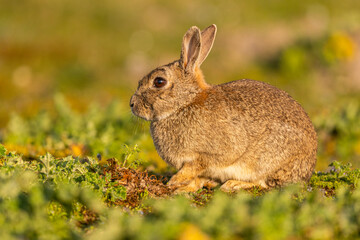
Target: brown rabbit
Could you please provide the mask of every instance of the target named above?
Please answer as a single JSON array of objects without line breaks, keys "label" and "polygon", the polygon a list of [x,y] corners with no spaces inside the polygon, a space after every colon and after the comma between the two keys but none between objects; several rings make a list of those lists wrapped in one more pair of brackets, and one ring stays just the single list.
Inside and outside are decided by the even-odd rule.
[{"label": "brown rabbit", "polygon": [[211,50],[216,34],[216,26],[212,25],[201,32],[198,27],[192,27],[184,34],[180,59],[152,71],[139,82],[138,88],[130,101],[131,110],[135,115],[151,122],[151,134],[156,148],[159,154],[166,162],[175,167],[178,171],[171,179],[168,184],[174,187],[179,191],[195,191],[207,184],[221,183],[221,190],[229,191],[256,186],[265,188],[279,186],[289,183],[309,180],[316,162],[317,146],[317,136],[311,121],[301,106],[285,92],[265,83],[251,80],[240,80],[218,85],[210,85],[205,82],[200,66]]}]

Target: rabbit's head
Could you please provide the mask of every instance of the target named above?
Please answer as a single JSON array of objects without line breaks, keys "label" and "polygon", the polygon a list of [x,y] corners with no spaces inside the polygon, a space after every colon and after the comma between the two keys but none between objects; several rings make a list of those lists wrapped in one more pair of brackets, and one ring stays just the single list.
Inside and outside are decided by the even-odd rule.
[{"label": "rabbit's head", "polygon": [[180,59],[168,64],[155,69],[139,81],[138,87],[134,95],[131,97],[130,104],[132,111],[135,115],[149,121],[155,121],[163,119],[169,116],[173,113],[192,102],[198,93],[210,87],[205,81],[201,71],[200,66],[211,50],[216,34],[216,26],[212,25],[202,31],[197,27],[191,27],[186,33],[183,38],[181,53]]}]

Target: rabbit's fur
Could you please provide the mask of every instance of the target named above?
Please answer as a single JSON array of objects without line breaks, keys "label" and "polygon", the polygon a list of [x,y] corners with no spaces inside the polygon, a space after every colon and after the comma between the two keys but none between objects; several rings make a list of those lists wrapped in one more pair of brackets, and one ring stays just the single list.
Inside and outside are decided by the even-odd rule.
[{"label": "rabbit's fur", "polygon": [[133,114],[151,122],[151,134],[158,153],[165,161],[179,170],[168,183],[179,191],[195,191],[207,184],[213,185],[217,183],[222,184],[221,189],[225,191],[232,191],[242,188],[249,188],[253,186],[260,186],[264,188],[279,186],[292,182],[307,181],[311,176],[316,162],[317,144],[317,136],[311,121],[301,106],[285,92],[265,83],[251,80],[241,80],[213,86],[206,83],[199,66],[205,59],[211,49],[216,33],[216,26],[212,25],[201,32],[196,26],[191,28],[184,34],[180,59],[169,64],[156,69],[140,80],[138,88],[131,99],[130,104]]}]

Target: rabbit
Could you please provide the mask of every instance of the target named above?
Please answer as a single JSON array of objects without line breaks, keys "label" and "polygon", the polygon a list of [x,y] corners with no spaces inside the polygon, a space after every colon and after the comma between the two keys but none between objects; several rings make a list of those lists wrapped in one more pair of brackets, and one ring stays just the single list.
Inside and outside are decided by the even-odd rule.
[{"label": "rabbit", "polygon": [[179,171],[172,176],[168,184],[179,192],[193,192],[207,185],[213,187],[221,183],[220,189],[226,192],[230,192],[255,187],[267,189],[292,183],[309,181],[316,163],[317,147],[317,135],[313,125],[304,109],[289,95],[284,91],[263,82],[245,79],[212,86],[206,82],[200,67],[212,48],[217,29],[216,25],[211,25],[202,31],[196,26],[191,27],[185,34],[183,38],[180,59],[155,69],[139,81],[138,87],[130,101],[130,106],[133,114],[150,122],[150,131],[155,146],[160,157]]}]

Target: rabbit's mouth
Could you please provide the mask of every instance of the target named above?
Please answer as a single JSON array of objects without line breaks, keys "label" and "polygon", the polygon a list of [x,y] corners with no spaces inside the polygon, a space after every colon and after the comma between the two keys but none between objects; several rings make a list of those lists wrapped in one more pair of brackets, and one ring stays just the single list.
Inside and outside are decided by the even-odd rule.
[{"label": "rabbit's mouth", "polygon": [[152,120],[151,119],[151,111],[149,110],[150,106],[149,106],[139,99],[139,95],[138,97],[135,93],[131,98],[130,101],[130,106],[131,110],[134,115],[148,121]]},{"label": "rabbit's mouth", "polygon": [[152,119],[150,112],[151,111],[144,111],[144,108],[138,107],[140,106],[136,104],[131,107],[131,110],[134,115],[147,121],[151,121]]}]

